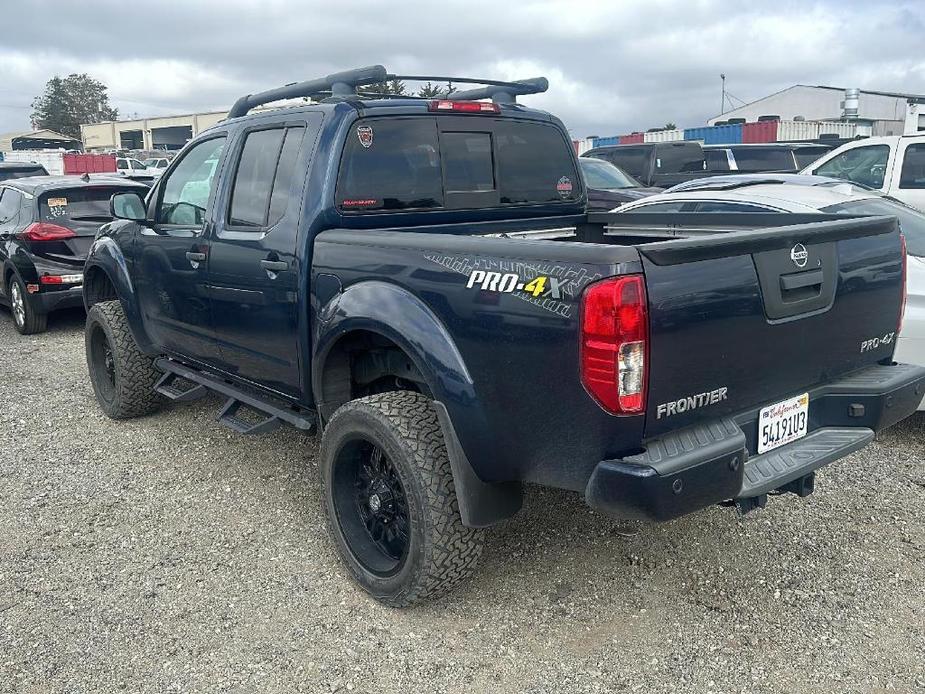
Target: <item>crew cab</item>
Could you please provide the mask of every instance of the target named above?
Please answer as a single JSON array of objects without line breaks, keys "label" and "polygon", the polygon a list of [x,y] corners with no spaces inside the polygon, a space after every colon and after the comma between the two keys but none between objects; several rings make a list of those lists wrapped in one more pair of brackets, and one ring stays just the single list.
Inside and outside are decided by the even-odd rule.
[{"label": "crew cab", "polygon": [[[546,90],[546,79],[494,82],[430,99],[397,99],[372,95],[373,85],[401,77],[376,65],[240,98],[223,121],[190,141],[143,200],[132,193],[112,196],[115,221],[102,227],[85,263],[86,349],[91,383],[103,412],[116,419],[144,415],[171,401],[189,401],[212,391],[226,398],[218,420],[241,434],[264,434],[283,424],[322,434],[319,462],[323,502],[335,548],[352,578],[387,605],[404,606],[447,591],[473,570],[482,548],[483,529],[516,514],[527,482],[578,491],[593,508],[619,517],[666,520],[721,502],[754,509],[776,490],[810,493],[816,469],[866,445],[877,431],[909,415],[923,396],[925,369],[892,363],[902,306],[904,253],[895,218],[847,217],[808,223],[786,214],[772,215],[774,228],[690,238],[674,230],[660,239],[608,234],[609,216],[586,214],[586,194],[567,132],[558,118],[516,103],[516,96]],[[298,96],[322,102],[248,114],[255,106]]]},{"label": "crew cab", "polygon": [[883,192],[917,209],[925,210],[925,134],[871,137],[846,143],[815,161],[804,169],[801,173],[844,179]]}]

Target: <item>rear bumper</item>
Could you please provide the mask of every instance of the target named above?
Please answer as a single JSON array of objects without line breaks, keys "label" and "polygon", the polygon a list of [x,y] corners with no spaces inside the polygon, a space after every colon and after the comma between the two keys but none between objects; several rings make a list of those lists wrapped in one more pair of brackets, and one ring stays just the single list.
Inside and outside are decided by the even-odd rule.
[{"label": "rear bumper", "polygon": [[901,364],[871,367],[810,391],[809,434],[802,439],[759,456],[755,456],[759,407],[739,415],[680,430],[645,442],[645,452],[621,459],[603,461],[596,466],[586,487],[586,501],[593,508],[617,517],[664,521],[725,501],[757,497],[785,486],[838,459],[864,447],[877,432],[913,414],[925,395],[925,368]]},{"label": "rear bumper", "polygon": [[83,302],[82,285],[76,285],[66,289],[52,290],[42,290],[31,296],[31,300],[34,301],[39,311],[43,313],[48,313],[54,310],[77,307],[83,307]]}]

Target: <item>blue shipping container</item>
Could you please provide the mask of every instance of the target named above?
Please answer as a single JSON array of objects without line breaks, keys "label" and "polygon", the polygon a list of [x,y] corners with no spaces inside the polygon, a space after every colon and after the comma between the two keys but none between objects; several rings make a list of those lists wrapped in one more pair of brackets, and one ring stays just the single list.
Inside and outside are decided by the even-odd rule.
[{"label": "blue shipping container", "polygon": [[729,125],[715,126],[706,128],[705,144],[737,144],[742,142],[742,124],[733,124]]},{"label": "blue shipping container", "polygon": [[704,127],[698,128],[689,128],[684,130],[684,140],[705,140],[705,131],[708,129]]},{"label": "blue shipping container", "polygon": [[592,143],[593,147],[607,146],[619,144],[619,136],[612,136],[610,137],[603,137],[593,138]]}]

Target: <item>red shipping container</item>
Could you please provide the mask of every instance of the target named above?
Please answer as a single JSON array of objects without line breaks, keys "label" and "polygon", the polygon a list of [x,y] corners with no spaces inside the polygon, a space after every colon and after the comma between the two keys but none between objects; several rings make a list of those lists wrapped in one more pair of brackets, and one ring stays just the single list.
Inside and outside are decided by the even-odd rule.
[{"label": "red shipping container", "polygon": [[778,121],[760,121],[758,122],[747,123],[742,126],[742,143],[759,143],[776,142],[778,133]]},{"label": "red shipping container", "polygon": [[627,135],[623,135],[619,136],[619,144],[635,144],[644,142],[644,133],[640,132]]},{"label": "red shipping container", "polygon": [[116,159],[114,155],[102,154],[73,153],[63,155],[64,173],[67,175],[89,173],[112,173],[116,172]]}]

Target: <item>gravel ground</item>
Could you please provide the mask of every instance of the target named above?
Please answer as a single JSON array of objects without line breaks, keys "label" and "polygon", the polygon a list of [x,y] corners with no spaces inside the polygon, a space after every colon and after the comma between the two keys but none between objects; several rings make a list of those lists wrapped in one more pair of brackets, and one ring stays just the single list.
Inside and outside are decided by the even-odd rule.
[{"label": "gravel ground", "polygon": [[920,414],[882,434],[877,443],[822,472],[811,498],[781,497],[742,520],[728,509],[716,508],[660,526],[628,525],[591,513],[574,494],[531,488],[523,513],[489,532],[484,560],[473,580],[437,603],[402,612],[380,607],[347,581],[324,534],[313,439],[293,430],[248,440],[215,424],[216,399],[177,406],[145,419],[116,423],[99,414],[85,371],[81,312],[53,316],[48,334],[21,338],[3,313],[0,318],[0,689],[4,692],[418,692],[749,692],[925,692],[925,416]]}]

